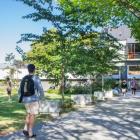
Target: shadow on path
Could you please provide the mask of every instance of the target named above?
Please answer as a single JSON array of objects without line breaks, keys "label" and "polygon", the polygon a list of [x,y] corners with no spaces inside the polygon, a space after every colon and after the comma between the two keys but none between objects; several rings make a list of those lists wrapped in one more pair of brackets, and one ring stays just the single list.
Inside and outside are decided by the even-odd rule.
[{"label": "shadow on path", "polygon": [[[62,117],[53,122],[45,122],[37,125],[35,129],[36,129],[38,136],[37,134],[36,140],[140,140],[140,108],[139,110],[140,104],[140,98],[126,98],[120,97],[114,99],[110,101],[100,103],[95,106],[97,107],[91,106],[87,106],[89,107],[79,109],[79,111],[75,112],[71,112],[65,116]],[[0,137],[0,140],[26,140],[26,139],[22,134],[21,132],[17,132],[10,135],[4,137]]]}]

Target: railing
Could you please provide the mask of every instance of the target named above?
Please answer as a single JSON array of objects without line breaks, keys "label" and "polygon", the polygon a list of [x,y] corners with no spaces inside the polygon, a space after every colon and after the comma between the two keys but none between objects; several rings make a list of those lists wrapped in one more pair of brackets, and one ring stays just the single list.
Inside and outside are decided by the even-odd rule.
[{"label": "railing", "polygon": [[132,52],[128,53],[128,57],[126,58],[131,59],[140,59],[140,52],[134,53],[130,53]]}]

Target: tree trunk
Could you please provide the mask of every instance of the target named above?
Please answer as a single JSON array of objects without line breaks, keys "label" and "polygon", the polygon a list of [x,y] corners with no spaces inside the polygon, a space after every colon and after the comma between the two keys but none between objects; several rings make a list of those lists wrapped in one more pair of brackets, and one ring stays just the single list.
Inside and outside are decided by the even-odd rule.
[{"label": "tree trunk", "polygon": [[61,81],[60,88],[60,92],[62,96],[62,105],[64,102],[64,97],[65,85],[64,87],[65,81],[64,68],[64,66],[62,66],[61,73]]},{"label": "tree trunk", "polygon": [[90,88],[89,86],[90,90],[90,94],[92,99],[92,103],[94,98],[92,86],[93,84],[93,80],[91,76],[91,74],[89,78],[89,82]]}]

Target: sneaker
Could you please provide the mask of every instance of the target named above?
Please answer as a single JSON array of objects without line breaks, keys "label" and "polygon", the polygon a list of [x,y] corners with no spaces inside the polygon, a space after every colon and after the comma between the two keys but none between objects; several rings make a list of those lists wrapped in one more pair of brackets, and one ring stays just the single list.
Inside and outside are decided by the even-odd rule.
[{"label": "sneaker", "polygon": [[32,138],[36,137],[36,134],[34,134],[31,136],[28,135],[28,138]]},{"label": "sneaker", "polygon": [[23,129],[23,133],[25,136],[29,136],[29,135],[28,131],[24,130]]}]

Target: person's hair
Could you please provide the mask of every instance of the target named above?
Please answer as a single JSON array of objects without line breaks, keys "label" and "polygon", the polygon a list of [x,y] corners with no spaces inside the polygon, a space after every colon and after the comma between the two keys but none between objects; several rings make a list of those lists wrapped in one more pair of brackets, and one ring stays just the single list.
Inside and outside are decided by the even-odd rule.
[{"label": "person's hair", "polygon": [[33,73],[35,70],[35,65],[33,64],[28,64],[27,68],[29,73]]},{"label": "person's hair", "polygon": [[5,79],[8,81],[11,79],[8,77]]}]

